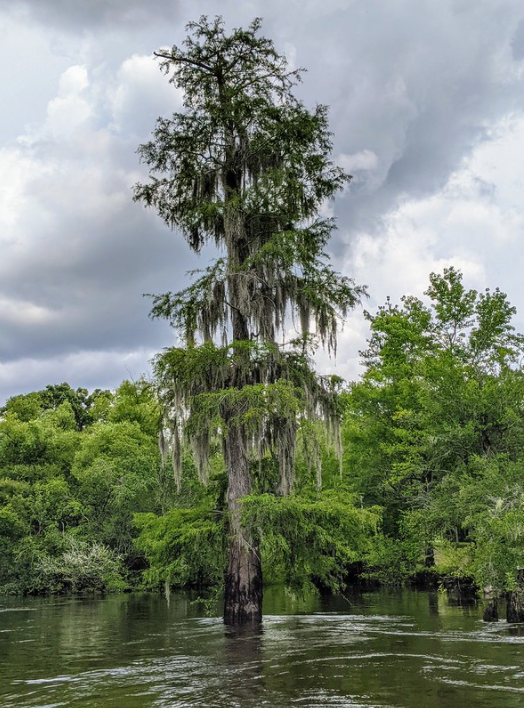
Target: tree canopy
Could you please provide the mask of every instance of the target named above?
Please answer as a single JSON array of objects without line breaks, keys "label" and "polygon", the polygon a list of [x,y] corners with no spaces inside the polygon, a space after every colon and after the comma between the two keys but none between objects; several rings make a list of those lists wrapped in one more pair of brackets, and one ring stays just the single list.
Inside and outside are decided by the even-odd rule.
[{"label": "tree canopy", "polygon": [[522,559],[519,533],[524,443],[524,379],[519,365],[524,351],[524,338],[515,332],[512,321],[515,310],[501,290],[478,292],[464,286],[462,273],[450,267],[441,274],[431,274],[426,296],[430,304],[409,295],[398,306],[389,302],[368,318],[372,330],[368,348],[363,353],[365,372],[361,380],[353,385],[348,395],[344,431],[346,445],[345,466],[353,477],[353,488],[361,494],[365,504],[378,504],[384,511],[384,539],[378,542],[370,560],[371,571],[384,579],[410,577],[424,565],[446,575],[473,578],[479,587],[495,588],[499,591],[513,589]]}]

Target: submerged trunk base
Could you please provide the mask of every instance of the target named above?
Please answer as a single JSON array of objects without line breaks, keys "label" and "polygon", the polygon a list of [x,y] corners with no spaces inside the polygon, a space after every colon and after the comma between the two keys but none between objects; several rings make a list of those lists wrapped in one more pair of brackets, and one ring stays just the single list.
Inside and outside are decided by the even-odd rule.
[{"label": "submerged trunk base", "polygon": [[507,602],[506,615],[508,623],[524,623],[524,568],[519,568],[517,572],[516,581],[516,588],[507,594]]},{"label": "submerged trunk base", "polygon": [[520,591],[516,591],[508,593],[506,613],[507,623],[524,623],[524,594]]},{"label": "submerged trunk base", "polygon": [[251,623],[260,623],[262,619],[262,600],[263,592],[261,563],[257,551],[238,540],[233,540],[229,550],[229,559],[225,582],[224,621],[225,625],[239,625]]},{"label": "submerged trunk base", "polygon": [[483,621],[488,622],[498,622],[499,618],[498,611],[498,604],[496,599],[490,599],[485,609],[483,615]]}]

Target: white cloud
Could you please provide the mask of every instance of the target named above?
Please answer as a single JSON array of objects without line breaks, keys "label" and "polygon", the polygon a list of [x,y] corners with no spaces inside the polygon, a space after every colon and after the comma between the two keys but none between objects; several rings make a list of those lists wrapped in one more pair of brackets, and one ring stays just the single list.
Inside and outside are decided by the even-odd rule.
[{"label": "white cloud", "polygon": [[70,67],[65,71],[62,74],[59,81],[59,95],[66,96],[78,94],[85,90],[89,85],[88,71],[85,65],[75,65]]},{"label": "white cloud", "polygon": [[5,323],[13,323],[24,326],[48,326],[57,317],[57,313],[48,308],[39,306],[31,302],[27,302],[20,300],[4,298],[0,297],[0,309],[2,312],[2,318]]},{"label": "white cloud", "polygon": [[342,153],[337,160],[338,164],[350,173],[358,171],[371,171],[376,169],[378,165],[378,156],[371,150],[366,149],[353,154],[346,154]]},{"label": "white cloud", "polygon": [[108,89],[108,98],[113,116],[112,127],[118,131],[123,132],[146,138],[154,126],[154,122],[159,115],[180,110],[182,103],[182,96],[180,91],[169,84],[165,76],[159,69],[158,62],[154,61],[152,56],[134,55],[124,60],[117,73],[116,82]]},{"label": "white cloud", "polygon": [[35,164],[34,160],[21,147],[13,146],[0,149],[0,242],[4,250],[7,245],[16,244],[18,240],[17,229],[18,224],[27,207],[30,197],[27,187],[30,176],[34,174],[36,168],[41,166]]},{"label": "white cloud", "polygon": [[66,140],[76,131],[85,126],[93,114],[93,107],[89,97],[85,93],[89,86],[89,81],[86,67],[76,65],[68,68],[60,77],[58,95],[48,103],[46,128],[52,136],[59,140]]},{"label": "white cloud", "polygon": [[[396,302],[404,293],[421,297],[428,284],[429,272],[442,272],[443,268],[452,265],[463,271],[468,288],[500,287],[508,293],[510,301],[524,309],[521,291],[521,274],[524,270],[522,243],[524,236],[524,212],[520,203],[520,187],[524,182],[524,116],[513,116],[511,120],[503,119],[488,132],[487,137],[449,178],[441,190],[431,196],[420,199],[405,199],[399,206],[382,216],[381,234],[363,232],[355,236],[351,252],[342,269],[356,278],[357,282],[367,282],[371,296],[370,310],[383,303],[388,295]],[[522,311],[517,322],[521,329],[524,319]],[[358,373],[353,369],[352,378]]]}]

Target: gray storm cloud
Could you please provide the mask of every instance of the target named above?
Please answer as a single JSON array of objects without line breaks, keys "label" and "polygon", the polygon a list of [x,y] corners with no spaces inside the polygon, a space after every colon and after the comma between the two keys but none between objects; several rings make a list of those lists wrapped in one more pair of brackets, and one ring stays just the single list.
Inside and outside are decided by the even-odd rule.
[{"label": "gray storm cloud", "polygon": [[[185,23],[203,13],[223,15],[228,26],[244,25],[257,15],[264,16],[263,30],[295,65],[308,68],[297,90],[307,105],[330,104],[335,158],[355,175],[352,186],[334,205],[340,228],[330,248],[347,273],[376,288],[375,273],[388,271],[380,256],[395,242],[387,228],[399,205],[430,199],[444,190],[449,200],[449,181],[482,143],[492,140],[492,128],[510,116],[521,116],[524,69],[524,6],[517,0],[368,0],[364,2],[345,0],[236,3],[196,0],[192,4],[162,0],[102,0],[84,3],[61,0],[18,0],[0,11],[11,32],[3,56],[5,67],[19,37],[24,46],[23,91],[16,84],[17,76],[3,72],[4,88],[12,108],[0,126],[0,399],[25,387],[22,361],[42,362],[42,387],[56,368],[56,381],[65,360],[73,384],[80,385],[86,356],[100,362],[100,385],[114,385],[120,356],[147,367],[146,354],[174,341],[164,325],[149,322],[143,293],[178,289],[184,282],[185,271],[198,265],[179,234],[170,234],[154,215],[131,202],[131,185],[144,175],[135,153],[138,143],[146,140],[157,116],[179,109],[181,99],[158,70],[150,54],[155,48],[183,41]],[[451,237],[430,236],[404,257],[425,266],[454,254]],[[500,191],[488,176],[470,203],[495,200]],[[442,210],[428,208],[420,213],[442,220]],[[362,342],[347,341],[352,357]],[[401,227],[408,229],[409,221],[404,214]],[[31,383],[38,379],[33,363]]]},{"label": "gray storm cloud", "polygon": [[12,6],[30,12],[32,17],[37,21],[57,27],[63,27],[76,32],[103,26],[107,26],[113,28],[117,27],[142,25],[149,22],[154,17],[171,20],[177,16],[178,10],[178,3],[174,2],[169,3],[164,0],[149,0],[145,2],[141,0],[89,0],[89,2],[80,2],[68,0],[14,0]]}]

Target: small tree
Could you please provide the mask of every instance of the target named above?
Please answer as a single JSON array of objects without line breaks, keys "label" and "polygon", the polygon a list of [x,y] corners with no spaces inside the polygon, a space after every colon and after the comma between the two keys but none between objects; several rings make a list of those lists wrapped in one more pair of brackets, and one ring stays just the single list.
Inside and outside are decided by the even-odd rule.
[{"label": "small tree", "polygon": [[[258,36],[261,20],[226,35],[222,18],[203,18],[186,26],[189,34],[182,46],[155,53],[171,83],[183,90],[185,111],[157,121],[152,141],[139,147],[140,158],[150,167],[150,182],[135,187],[135,199],[155,208],[168,227],[181,230],[191,249],[198,253],[206,241],[214,241],[221,254],[186,290],[154,296],[152,316],[168,319],[185,337],[186,347],[166,349],[156,360],[156,372],[170,430],[170,443],[177,478],[181,470],[181,435],[191,440],[199,473],[205,481],[211,439],[221,438],[228,479],[229,559],[226,573],[224,618],[227,624],[257,620],[261,618],[262,577],[257,538],[242,519],[240,500],[252,491],[251,462],[271,454],[279,462],[280,478],[277,494],[288,495],[293,487],[295,441],[300,420],[313,415],[325,421],[336,439],[337,412],[334,380],[316,375],[308,358],[317,337],[331,351],[335,351],[338,320],[356,304],[363,290],[331,269],[324,250],[335,221],[319,216],[320,207],[349,181],[350,177],[330,161],[331,144],[325,105],[309,112],[291,91],[300,78],[300,70],[291,70],[269,40]],[[294,326],[298,336],[285,341],[289,327]]]}]

